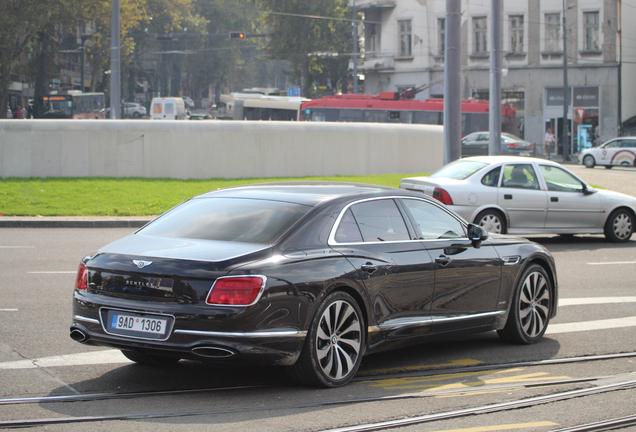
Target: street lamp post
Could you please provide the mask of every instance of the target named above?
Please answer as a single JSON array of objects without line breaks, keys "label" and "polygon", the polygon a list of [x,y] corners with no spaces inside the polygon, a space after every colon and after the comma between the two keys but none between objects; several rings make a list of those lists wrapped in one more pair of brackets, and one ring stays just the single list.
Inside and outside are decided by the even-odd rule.
[{"label": "street lamp post", "polygon": [[353,16],[353,94],[358,94],[358,82],[357,61],[357,38],[358,40],[357,32],[357,26],[356,13],[355,0],[353,0],[352,4]]},{"label": "street lamp post", "polygon": [[568,108],[568,68],[567,45],[567,36],[566,13],[570,6],[566,10],[565,0],[563,0],[563,74],[564,88],[563,93],[564,93],[563,116],[563,146],[562,150],[563,154],[563,162],[569,161],[569,139]]},{"label": "street lamp post", "polygon": [[84,92],[85,84],[84,86],[85,76],[85,43],[88,39],[92,37],[92,35],[82,35],[81,38],[81,84],[80,88],[82,92]]}]

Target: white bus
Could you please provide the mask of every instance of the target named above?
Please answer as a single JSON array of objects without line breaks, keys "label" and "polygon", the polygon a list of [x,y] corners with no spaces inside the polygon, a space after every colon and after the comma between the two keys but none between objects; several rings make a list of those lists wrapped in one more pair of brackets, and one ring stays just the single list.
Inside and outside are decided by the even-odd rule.
[{"label": "white bus", "polygon": [[219,103],[217,105],[219,119],[249,120],[298,121],[300,114],[301,104],[309,99],[298,97],[272,96],[249,93],[232,93],[228,95],[221,95]]}]

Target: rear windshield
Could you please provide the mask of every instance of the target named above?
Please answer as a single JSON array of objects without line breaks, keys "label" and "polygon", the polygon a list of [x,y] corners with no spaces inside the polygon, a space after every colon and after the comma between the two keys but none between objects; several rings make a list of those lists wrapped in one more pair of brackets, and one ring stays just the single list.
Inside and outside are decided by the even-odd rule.
[{"label": "rear windshield", "polygon": [[140,234],[153,236],[241,242],[263,244],[272,244],[288,229],[310,210],[310,206],[286,202],[252,199],[228,198],[202,198],[191,200],[177,207],[148,226],[139,231]]},{"label": "rear windshield", "polygon": [[431,178],[449,178],[459,180],[464,180],[483,168],[488,165],[487,163],[474,161],[458,160],[447,165],[429,176]]}]

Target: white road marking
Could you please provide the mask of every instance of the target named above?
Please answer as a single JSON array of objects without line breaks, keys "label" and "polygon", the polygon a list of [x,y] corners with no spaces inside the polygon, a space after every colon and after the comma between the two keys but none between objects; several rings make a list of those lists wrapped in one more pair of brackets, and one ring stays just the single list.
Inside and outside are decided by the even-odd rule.
[{"label": "white road marking", "polygon": [[[0,362],[0,370],[31,369],[41,367],[58,367],[84,365],[115,364],[133,363],[118,350],[102,350],[81,353],[39,358],[40,359],[5,362]],[[597,330],[636,326],[636,316],[623,318],[559,324],[550,324],[545,334],[556,334]],[[636,297],[599,297],[597,298],[571,298],[559,300],[559,306],[620,303],[636,303]],[[17,309],[0,309],[0,311],[17,311]]]},{"label": "white road marking", "polygon": [[623,262],[596,262],[586,263],[589,265],[613,265],[632,264],[636,264],[636,261],[627,261]]},{"label": "white road marking", "polygon": [[27,272],[27,274],[75,274],[78,272],[76,271],[29,271],[31,272]]},{"label": "white road marking", "polygon": [[0,312],[17,312],[18,310],[19,309],[11,308],[7,308],[1,309],[0,307]]},{"label": "white road marking", "polygon": [[591,304],[604,304],[627,303],[632,303],[636,302],[636,297],[626,296],[628,297],[602,297],[580,298],[559,299],[558,306],[586,305]]},{"label": "white road marking", "polygon": [[113,364],[128,363],[132,363],[118,350],[105,350],[101,351],[96,351],[65,355],[47,357],[31,360],[24,360],[0,363],[0,370],[31,369],[41,367],[53,367],[83,365]]},{"label": "white road marking", "polygon": [[550,324],[545,334],[554,334],[575,332],[610,329],[636,326],[636,316],[612,319],[570,323],[554,324]]},{"label": "white road marking", "polygon": [[35,246],[0,246],[0,249],[12,249],[29,248],[35,248]]}]

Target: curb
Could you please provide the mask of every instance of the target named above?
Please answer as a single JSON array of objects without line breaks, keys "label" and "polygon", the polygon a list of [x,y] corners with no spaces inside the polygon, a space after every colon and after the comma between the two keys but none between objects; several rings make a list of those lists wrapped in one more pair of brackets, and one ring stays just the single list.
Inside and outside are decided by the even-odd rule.
[{"label": "curb", "polygon": [[40,218],[25,219],[21,218],[4,218],[0,217],[0,228],[140,228],[153,219],[92,219],[76,220],[49,218],[42,219]]}]

